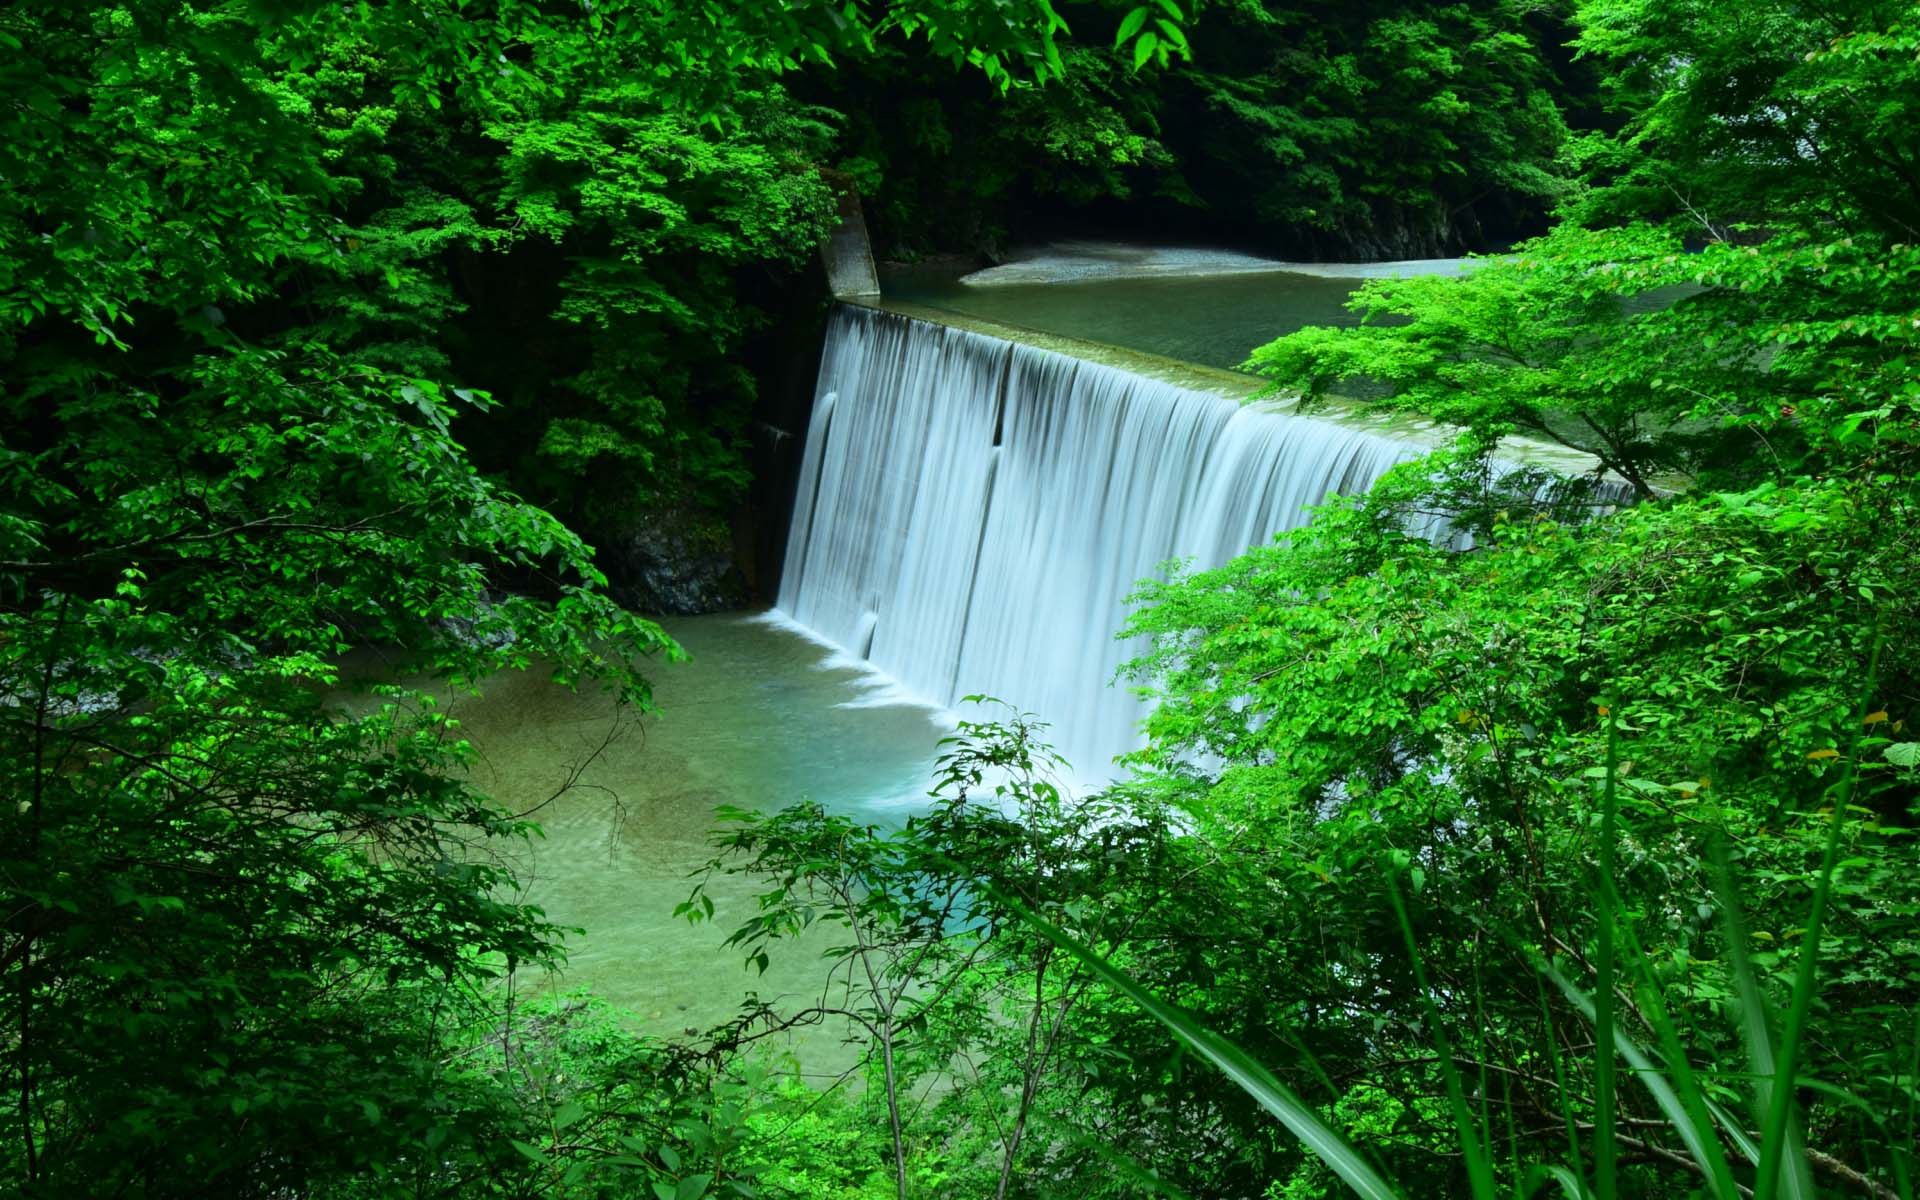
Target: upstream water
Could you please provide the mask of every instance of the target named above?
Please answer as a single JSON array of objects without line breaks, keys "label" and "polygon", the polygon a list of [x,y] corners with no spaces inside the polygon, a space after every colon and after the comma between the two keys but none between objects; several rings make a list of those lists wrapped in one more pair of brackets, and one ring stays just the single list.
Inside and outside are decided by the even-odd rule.
[{"label": "upstream water", "polygon": [[[765,978],[744,969],[742,952],[720,944],[751,910],[750,886],[723,880],[712,889],[719,909],[713,922],[691,927],[671,911],[690,894],[693,873],[708,860],[717,806],[769,811],[808,797],[864,821],[893,826],[925,801],[937,741],[950,730],[938,713],[876,694],[873,674],[791,627],[752,616],[724,615],[661,622],[692,656],[685,664],[649,664],[660,715],[616,724],[616,707],[605,694],[556,687],[535,671],[488,679],[482,696],[445,698],[479,756],[472,771],[477,785],[516,811],[535,808],[546,835],[512,857],[528,899],[561,925],[580,927],[563,976],[535,983],[546,989],[586,988],[636,1015],[646,1031],[669,1036],[716,1025],[733,1015],[750,990],[766,998],[820,993],[820,938],[777,952]],[[548,801],[578,769],[574,788]]]},{"label": "upstream water", "polygon": [[887,296],[998,322],[1115,345],[1229,370],[1238,368],[1257,346],[1309,325],[1352,326],[1360,319],[1343,306],[1357,285],[1355,280],[1270,272],[1207,277],[1112,279],[975,286],[936,277],[888,277]]},{"label": "upstream water", "polygon": [[1142,248],[1099,243],[1069,243],[1021,260],[959,278],[948,268],[891,268],[882,279],[886,297],[991,321],[1112,345],[1228,370],[1237,369],[1258,346],[1310,325],[1349,327],[1361,320],[1345,304],[1365,279],[1412,275],[1459,274],[1471,264],[1458,259],[1376,264],[1288,264],[1224,253]]}]

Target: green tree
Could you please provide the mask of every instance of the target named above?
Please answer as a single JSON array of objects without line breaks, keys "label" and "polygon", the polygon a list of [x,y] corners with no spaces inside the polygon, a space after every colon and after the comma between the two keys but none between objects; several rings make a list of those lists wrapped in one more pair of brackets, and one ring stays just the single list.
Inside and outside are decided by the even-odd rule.
[{"label": "green tree", "polygon": [[[1591,990],[1605,937],[1631,930],[1633,962],[1616,995],[1624,1032],[1735,1112],[1753,1070],[1736,1014],[1786,1008],[1799,971],[1824,981],[1801,1061],[1811,1169],[1820,1187],[1894,1194],[1912,1177],[1899,1058],[1920,1001],[1911,943],[1894,932],[1914,909],[1905,864],[1916,801],[1905,748],[1916,705],[1910,539],[1901,522],[1917,500],[1913,251],[1867,131],[1914,114],[1903,65],[1865,77],[1906,36],[1893,9],[1756,6],[1727,19],[1701,5],[1585,5],[1582,46],[1611,55],[1629,119],[1622,139],[1588,144],[1596,174],[1570,211],[1584,219],[1461,278],[1371,284],[1355,302],[1372,320],[1353,331],[1309,330],[1257,351],[1253,366],[1312,398],[1353,382],[1357,403],[1439,416],[1471,431],[1454,453],[1401,469],[1366,498],[1331,505],[1310,528],[1217,569],[1145,586],[1132,633],[1153,639],[1136,677],[1158,700],[1139,768],[1213,840],[1259,847],[1272,885],[1220,910],[1294,1037],[1281,1040],[1210,1007],[1204,1017],[1325,1101],[1384,1086],[1397,1114],[1376,1149],[1409,1190],[1466,1191],[1466,1171],[1421,1160],[1459,1142],[1439,1095],[1448,1054],[1483,1107],[1503,1186],[1608,1128],[1628,1194],[1687,1194],[1694,1172],[1729,1171],[1710,1190],[1757,1182],[1737,1147],[1719,1169],[1680,1143],[1676,1125],[1622,1073],[1617,1109],[1608,1105],[1587,1019],[1543,991],[1536,964],[1551,960]],[[1583,451],[1642,497],[1625,511],[1577,522],[1489,463],[1513,433]],[[1831,836],[1841,846],[1833,923],[1816,959],[1799,927]],[[1782,129],[1824,111],[1823,147],[1859,159],[1828,173]],[[1396,871],[1413,886],[1409,917],[1428,987],[1413,974],[1387,889]],[[1474,529],[1471,553],[1446,552],[1413,535],[1439,511]],[[1762,1003],[1740,996],[1740,950],[1750,950]],[[1717,889],[1711,859],[1726,844],[1738,886]],[[1178,995],[1185,977],[1139,972],[1160,993]],[[1762,1128],[1720,1116],[1730,1144]],[[1604,794],[1618,777],[1617,845]],[[1618,770],[1609,769],[1608,723],[1619,723]],[[1618,895],[1619,922],[1601,915],[1604,888]]]},{"label": "green tree", "polygon": [[1672,217],[1701,235],[1720,238],[1743,223],[1861,233],[1871,230],[1910,241],[1920,225],[1920,165],[1906,131],[1920,96],[1912,9],[1905,4],[1863,0],[1818,4],[1769,0],[1732,7],[1681,0],[1588,0],[1578,7],[1579,48],[1605,65],[1608,93],[1625,122],[1618,135],[1586,138],[1578,149],[1594,185],[1573,211],[1586,217],[1612,220]]},{"label": "green tree", "polygon": [[[758,102],[734,87],[890,34],[914,35],[1000,79],[1055,72],[1047,6],[896,5],[862,14],[824,7],[607,4],[561,19],[541,5],[251,3],[244,0],[137,0],[97,7],[31,0],[0,12],[0,243],[0,769],[9,799],[0,818],[0,999],[4,1177],[23,1195],[530,1192],[538,1181],[577,1182],[529,1147],[539,1118],[506,1069],[464,1054],[498,1014],[492,979],[557,957],[557,930],[515,897],[495,849],[531,826],[463,783],[464,742],[408,677],[473,685],[491,671],[535,665],[645,701],[638,658],[674,650],[658,629],[619,610],[579,536],[478,473],[451,431],[492,402],[449,374],[456,354],[429,335],[463,304],[450,265],[518,237],[496,214],[593,224],[605,264],[684,256],[619,293],[697,286],[705,241],[738,237],[730,262],[804,234],[810,210],[729,212],[725,194],[684,222],[670,206],[730,170],[778,192],[786,169],[724,131]],[[669,151],[656,190],[613,195],[573,136]],[[508,199],[473,179],[441,187],[476,138],[520,168]],[[358,648],[379,656],[371,700],[342,698],[343,656]],[[649,103],[594,74],[601,61],[645,65]],[[579,87],[578,125],[554,125],[558,91]],[[634,1188],[673,1166],[654,1152]]]},{"label": "green tree", "polygon": [[[1497,245],[1538,229],[1571,181],[1558,159],[1568,135],[1562,109],[1589,105],[1588,86],[1555,61],[1569,30],[1558,4],[1414,5],[1389,1],[1342,5],[1255,0],[1194,6],[1192,14],[1164,0],[1121,15],[1087,3],[1063,7],[1075,37],[1064,45],[1065,86],[995,92],[975,77],[946,71],[911,53],[885,56],[815,85],[820,100],[849,114],[843,165],[872,199],[880,239],[904,254],[949,250],[998,252],[1010,236],[1058,235],[1064,229],[1176,229],[1303,257],[1415,258]],[[1160,26],[1191,18],[1171,36]]]},{"label": "green tree", "polygon": [[1567,134],[1561,107],[1579,99],[1554,77],[1550,46],[1564,31],[1552,4],[1410,5],[1395,3],[1319,5],[1244,0],[1214,7],[1194,29],[1195,63],[1172,77],[1166,121],[1190,188],[1218,212],[1222,227],[1248,226],[1318,257],[1418,258],[1479,247],[1539,226],[1545,209],[1567,186],[1555,159]]},{"label": "green tree", "polygon": [[[1018,714],[998,720],[966,721],[943,745],[931,808],[893,831],[859,823],[807,802],[771,815],[734,812],[709,871],[759,880],[758,911],[728,937],[762,970],[781,942],[811,929],[831,929],[820,990],[809,1004],[752,1003],[720,1037],[728,1044],[748,1044],[799,1025],[827,1023],[848,1028],[874,1096],[874,1118],[889,1130],[895,1195],[938,1189],[1004,1197],[1036,1194],[1121,1195],[1132,1185],[1108,1179],[1117,1161],[1131,1180],[1151,1177],[1148,1169],[1073,1131],[1110,1091],[1137,1091],[1150,1051],[1117,1052],[1093,975],[1029,926],[1025,914],[1040,914],[1108,953],[1166,935],[1168,898],[1201,864],[1188,860],[1163,807],[1101,794],[1075,798],[1058,781],[1063,763],[1042,740],[1044,727]],[[713,916],[702,882],[681,910],[697,921]]]}]

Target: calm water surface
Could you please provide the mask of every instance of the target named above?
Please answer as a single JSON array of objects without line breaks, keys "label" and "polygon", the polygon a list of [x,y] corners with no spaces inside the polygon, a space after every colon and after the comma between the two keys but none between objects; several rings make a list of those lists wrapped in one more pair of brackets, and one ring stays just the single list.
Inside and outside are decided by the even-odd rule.
[{"label": "calm water surface", "polygon": [[1352,326],[1360,319],[1343,305],[1362,281],[1278,271],[1183,277],[1112,278],[1026,284],[967,285],[939,271],[891,270],[882,283],[887,296],[999,322],[1114,345],[1224,369],[1237,369],[1256,347],[1309,325]]},{"label": "calm water surface", "polygon": [[545,988],[586,988],[637,1015],[647,1032],[669,1034],[716,1024],[731,1015],[750,990],[767,998],[819,993],[821,939],[779,954],[764,979],[743,968],[743,954],[720,943],[753,908],[748,884],[716,884],[716,921],[693,927],[670,913],[689,894],[692,873],[709,858],[715,808],[722,804],[769,811],[808,797],[865,820],[896,824],[925,801],[937,741],[949,731],[936,712],[875,695],[870,673],[834,662],[831,650],[789,629],[750,616],[724,615],[662,622],[693,658],[685,664],[650,664],[660,714],[617,723],[613,702],[596,692],[569,693],[532,672],[491,679],[481,697],[447,701],[476,749],[475,782],[515,810],[541,805],[578,769],[577,785],[538,811],[546,836],[515,856],[529,899],[561,924],[585,929],[570,941],[568,967]]}]

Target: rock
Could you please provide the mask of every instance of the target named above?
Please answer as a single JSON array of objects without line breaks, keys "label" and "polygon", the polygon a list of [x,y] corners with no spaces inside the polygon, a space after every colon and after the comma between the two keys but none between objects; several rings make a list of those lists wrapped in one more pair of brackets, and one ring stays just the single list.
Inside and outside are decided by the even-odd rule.
[{"label": "rock", "polygon": [[483,591],[479,596],[476,614],[471,616],[449,616],[438,619],[437,624],[455,640],[470,648],[496,650],[515,644],[516,636],[510,626],[487,619],[492,616],[497,603]]},{"label": "rock", "polygon": [[609,579],[614,599],[634,611],[656,615],[695,615],[743,608],[749,602],[748,582],[735,560],[732,534],[723,521],[711,514],[680,509],[643,513],[602,539],[599,562]]}]

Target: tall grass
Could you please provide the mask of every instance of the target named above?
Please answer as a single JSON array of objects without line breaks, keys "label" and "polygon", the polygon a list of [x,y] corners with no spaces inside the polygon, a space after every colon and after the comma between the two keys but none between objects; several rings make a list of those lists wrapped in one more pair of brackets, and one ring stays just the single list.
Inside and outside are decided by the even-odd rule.
[{"label": "tall grass", "polygon": [[1222,1072],[1290,1130],[1321,1161],[1343,1179],[1356,1194],[1369,1200],[1397,1200],[1402,1195],[1367,1159],[1324,1120],[1317,1111],[1238,1046],[1206,1029],[1176,1008],[1158,998],[1100,954],[1041,917],[1004,892],[997,892],[997,898],[1032,928],[1080,961],[1088,970],[1167,1027],[1179,1041]]},{"label": "tall grass", "polygon": [[[1745,1049],[1757,1143],[1743,1122],[1714,1100],[1687,1056],[1687,1039],[1664,1002],[1663,991],[1624,912],[1615,883],[1618,838],[1619,721],[1607,708],[1596,877],[1589,886],[1597,925],[1593,991],[1587,993],[1555,963],[1535,955],[1537,970],[1594,1028],[1592,1140],[1583,1150],[1567,1064],[1548,1040],[1568,1144],[1568,1162],[1523,1164],[1510,1132],[1513,1176],[1523,1196],[1551,1183],[1572,1200],[1618,1200],[1621,1190],[1618,1111],[1621,1071],[1648,1093],[1712,1200],[1810,1200],[1815,1194],[1812,1164],[1794,1097],[1817,984],[1821,938],[1848,810],[1854,797],[1866,708],[1863,704],[1844,774],[1834,789],[1829,829],[1806,920],[1790,1001],[1782,1022],[1767,1002],[1749,957],[1739,895],[1724,847],[1715,851],[1715,887],[1735,1008]],[[1291,1130],[1304,1146],[1361,1197],[1382,1200],[1407,1194],[1312,1108],[1246,1052],[1151,993],[1112,962],[1006,896],[1001,897],[1021,918],[1166,1027],[1176,1039],[1210,1062]],[[1395,880],[1388,879],[1388,899],[1403,934],[1474,1200],[1502,1198],[1491,1158],[1493,1135],[1487,1115],[1470,1107],[1443,1015],[1429,987],[1408,912]],[[1619,998],[1625,988],[1658,1048],[1642,1045],[1622,1030]],[[1907,1162],[1894,1152],[1895,1195],[1915,1200]],[[1728,1146],[1751,1170],[1742,1184],[1728,1155]],[[1910,1137],[1918,1124],[1911,1090],[1905,1123]],[[1867,679],[1877,677],[1878,649]]]}]

